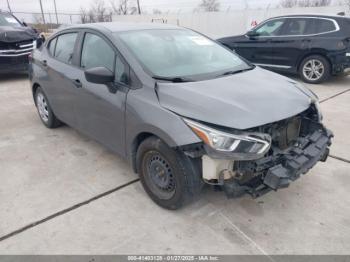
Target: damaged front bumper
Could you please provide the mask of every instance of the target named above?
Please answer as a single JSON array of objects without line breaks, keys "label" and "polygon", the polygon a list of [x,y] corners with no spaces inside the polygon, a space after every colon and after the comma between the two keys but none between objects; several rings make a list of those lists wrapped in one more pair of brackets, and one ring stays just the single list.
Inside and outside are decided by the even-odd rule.
[{"label": "damaged front bumper", "polygon": [[[294,181],[309,170],[319,161],[326,161],[329,153],[329,148],[333,134],[332,132],[319,123],[313,123],[311,128],[312,132],[305,136],[297,138],[293,145],[284,150],[274,149],[272,154],[254,161],[241,161],[235,162],[234,169],[235,176],[227,180],[221,179],[221,183],[225,192],[228,197],[239,197],[245,193],[249,193],[254,197],[258,197],[272,190],[288,187],[290,181]],[[237,179],[246,177],[249,176],[249,181]]]}]

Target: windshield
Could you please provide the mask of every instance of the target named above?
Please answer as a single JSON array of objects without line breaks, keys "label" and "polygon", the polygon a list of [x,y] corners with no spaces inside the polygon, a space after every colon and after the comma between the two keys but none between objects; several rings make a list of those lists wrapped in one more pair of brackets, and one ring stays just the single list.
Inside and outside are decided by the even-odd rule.
[{"label": "windshield", "polygon": [[187,29],[159,29],[153,30],[130,31],[114,34],[118,37],[125,43],[128,48],[153,76],[168,78],[180,77],[181,78],[185,77],[194,79],[199,78],[209,78],[214,77],[227,71],[237,71],[249,69],[251,66],[245,62],[232,52],[213,41],[199,34]]},{"label": "windshield", "polygon": [[15,17],[14,18],[11,14],[1,13],[0,16],[0,26],[18,26],[18,27],[22,26]]}]

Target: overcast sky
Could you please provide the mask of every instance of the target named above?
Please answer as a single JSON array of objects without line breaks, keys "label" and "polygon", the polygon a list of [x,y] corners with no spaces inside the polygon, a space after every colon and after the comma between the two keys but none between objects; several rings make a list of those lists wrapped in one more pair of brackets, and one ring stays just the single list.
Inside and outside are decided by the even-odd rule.
[{"label": "overcast sky", "polygon": [[[140,0],[141,8],[150,12],[154,9],[159,9],[162,11],[178,12],[179,10],[182,12],[190,12],[202,1],[198,0]],[[246,1],[252,7],[257,8],[261,7],[262,8],[266,7],[270,3],[275,6],[280,0],[219,0],[221,6],[221,10],[227,10],[229,7],[233,9],[238,9],[244,7]],[[85,7],[89,7],[92,1],[88,0],[56,0],[58,12],[73,13],[78,13],[81,6]],[[39,12],[40,10],[39,0],[9,0],[12,11],[17,12]],[[42,0],[43,6],[45,12],[53,12],[54,10],[53,0]],[[7,10],[7,4],[6,0],[0,0],[2,10]],[[105,0],[106,4],[109,4],[110,0]],[[119,3],[119,0],[114,0],[115,2]]]}]

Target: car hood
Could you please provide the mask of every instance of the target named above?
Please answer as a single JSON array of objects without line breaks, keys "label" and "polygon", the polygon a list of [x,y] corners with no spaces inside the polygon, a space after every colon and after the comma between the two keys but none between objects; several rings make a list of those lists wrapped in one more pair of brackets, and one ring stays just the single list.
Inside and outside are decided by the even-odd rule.
[{"label": "car hood", "polygon": [[309,90],[290,79],[257,67],[253,70],[248,71],[229,76],[204,81],[180,83],[158,83],[157,92],[161,106],[178,114],[185,117],[221,126],[239,129],[247,129],[278,121],[298,114],[307,109],[310,105],[313,95]]},{"label": "car hood", "polygon": [[235,42],[247,41],[249,39],[244,35],[236,35],[238,36],[233,36],[225,37],[217,39],[217,41],[223,44],[227,45],[231,44]]},{"label": "car hood", "polygon": [[27,27],[18,27],[4,26],[0,26],[0,41],[2,42],[9,43],[21,41],[32,40],[36,38],[37,38],[37,34],[31,28]]}]

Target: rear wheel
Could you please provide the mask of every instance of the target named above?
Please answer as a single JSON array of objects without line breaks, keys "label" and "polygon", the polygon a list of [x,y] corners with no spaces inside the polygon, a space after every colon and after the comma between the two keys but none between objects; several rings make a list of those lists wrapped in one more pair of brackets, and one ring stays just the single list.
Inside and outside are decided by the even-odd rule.
[{"label": "rear wheel", "polygon": [[163,208],[175,210],[179,208],[185,204],[190,202],[201,192],[202,183],[199,170],[193,160],[189,158],[181,152],[175,150],[166,145],[163,141],[156,137],[151,137],[143,141],[139,147],[137,154],[137,164],[141,182],[145,190],[152,200]]},{"label": "rear wheel", "polygon": [[49,128],[54,128],[58,127],[63,124],[57,119],[52,110],[50,106],[46,96],[43,91],[39,86],[36,90],[35,95],[35,102],[38,112],[40,118],[44,125]]},{"label": "rear wheel", "polygon": [[316,84],[321,83],[327,80],[330,76],[330,65],[327,59],[319,55],[313,55],[306,58],[301,62],[299,70],[299,74],[303,80],[304,82]]}]

